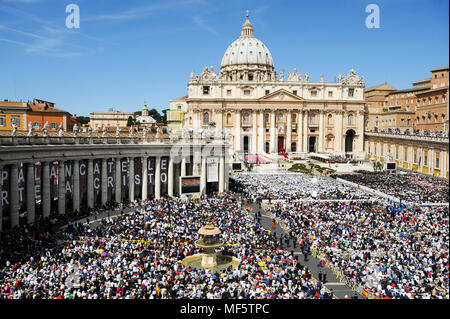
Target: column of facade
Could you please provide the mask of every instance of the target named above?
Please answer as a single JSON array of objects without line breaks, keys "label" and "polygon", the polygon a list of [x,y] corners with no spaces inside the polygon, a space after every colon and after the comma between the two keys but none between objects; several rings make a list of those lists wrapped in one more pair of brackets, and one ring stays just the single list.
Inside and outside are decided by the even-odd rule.
[{"label": "column of facade", "polygon": [[304,113],[303,120],[303,152],[306,153],[308,152],[308,112],[307,109]]},{"label": "column of facade", "polygon": [[318,148],[318,152],[323,152],[324,150],[324,131],[325,127],[324,122],[324,111],[322,110],[320,110],[319,115],[319,135]]},{"label": "column of facade", "polygon": [[73,196],[73,211],[79,211],[80,207],[80,181],[79,164],[79,160],[74,160],[73,163],[73,188],[72,192]]},{"label": "column of facade", "polygon": [[216,111],[217,117],[217,129],[222,130],[223,128],[223,110],[221,109]]},{"label": "column of facade", "polygon": [[358,112],[357,123],[357,134],[358,134],[356,146],[356,152],[354,153],[361,153],[363,152],[364,142],[364,112],[365,111],[361,110]]},{"label": "column of facade", "polygon": [[275,149],[276,145],[275,140],[275,112],[273,109],[270,114],[270,134],[269,149],[269,153],[273,153],[276,152]]},{"label": "column of facade", "polygon": [[414,162],[414,151],[412,146],[408,146],[408,166],[411,170]]},{"label": "column of facade", "polygon": [[27,224],[31,224],[35,222],[35,188],[34,163],[27,163],[26,166],[27,166],[26,185],[26,197],[27,217]]},{"label": "column of facade", "polygon": [[343,111],[340,110],[336,112],[336,117],[335,121],[336,133],[335,140],[336,144],[335,147],[335,151],[339,153],[343,153],[342,145],[343,137]]},{"label": "column of facade", "polygon": [[429,163],[428,164],[429,170],[429,174],[434,175],[434,162],[435,164],[434,157],[434,153],[435,153],[434,149],[429,149],[428,155],[428,159]]},{"label": "column of facade", "polygon": [[93,208],[94,208],[94,194],[93,175],[93,159],[88,159],[87,179],[87,203],[88,207]]},{"label": "column of facade", "polygon": [[262,153],[265,152],[264,143],[265,132],[264,123],[264,113],[265,112],[261,111],[259,113],[259,125],[258,144],[258,152]]},{"label": "column of facade", "polygon": [[64,183],[65,177],[65,172],[64,161],[59,159],[58,164],[58,213],[61,215],[65,213],[65,187]]},{"label": "column of facade", "polygon": [[16,164],[12,164],[10,168],[11,171],[10,176],[10,227],[13,228],[19,225],[19,201],[18,178],[18,165]]},{"label": "column of facade", "polygon": [[145,155],[142,159],[142,200],[144,200],[148,198],[148,159]]},{"label": "column of facade", "polygon": [[439,163],[440,167],[440,176],[442,177],[446,177],[446,166],[447,162],[446,155],[445,151],[440,151]]},{"label": "column of facade", "polygon": [[300,111],[297,116],[298,116],[297,119],[298,120],[297,125],[297,152],[302,152],[303,150],[303,113],[304,112]]},{"label": "column of facade", "polygon": [[134,202],[135,192],[134,193],[135,188],[134,177],[135,179],[134,166],[134,157],[129,157],[129,178],[128,182],[129,190],[129,200],[130,202]]},{"label": "column of facade", "polygon": [[173,197],[174,181],[174,167],[173,156],[170,156],[169,158],[168,171],[168,196]]},{"label": "column of facade", "polygon": [[41,162],[42,168],[42,180],[43,188],[41,200],[42,202],[42,208],[43,216],[44,218],[49,216],[50,214],[51,207],[50,188],[50,177],[49,162]]},{"label": "column of facade", "polygon": [[252,152],[255,153],[257,152],[257,113],[255,109],[252,114],[253,125],[252,128]]},{"label": "column of facade", "polygon": [[105,158],[102,159],[101,168],[101,203],[102,205],[106,204],[107,200],[107,159]]},{"label": "column of facade", "polygon": [[116,203],[120,203],[122,201],[121,198],[121,189],[122,185],[121,174],[121,158],[115,158],[115,201]]},{"label": "column of facade", "polygon": [[161,156],[156,156],[155,161],[155,199],[160,199],[161,195]]},{"label": "column of facade", "polygon": [[241,112],[240,110],[236,110],[235,113],[235,151],[237,151],[241,150]]},{"label": "column of facade", "polygon": [[286,143],[286,150],[287,152],[291,152],[292,138],[292,117],[291,110],[288,110],[287,117],[287,126],[286,131],[287,129],[286,136],[287,136]]}]

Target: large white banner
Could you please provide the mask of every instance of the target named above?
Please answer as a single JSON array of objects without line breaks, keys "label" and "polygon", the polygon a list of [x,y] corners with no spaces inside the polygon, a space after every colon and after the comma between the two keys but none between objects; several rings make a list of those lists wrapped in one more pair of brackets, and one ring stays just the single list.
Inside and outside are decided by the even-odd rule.
[{"label": "large white banner", "polygon": [[207,172],[207,182],[218,182],[219,180],[218,172],[219,164],[219,157],[208,157],[206,158]]}]

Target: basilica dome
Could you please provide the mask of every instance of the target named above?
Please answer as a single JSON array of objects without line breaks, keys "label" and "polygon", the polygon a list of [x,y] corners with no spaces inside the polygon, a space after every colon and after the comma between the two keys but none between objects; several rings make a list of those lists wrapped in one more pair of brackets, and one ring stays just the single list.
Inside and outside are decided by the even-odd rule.
[{"label": "basilica dome", "polygon": [[267,71],[273,71],[274,67],[273,60],[270,52],[264,43],[255,37],[253,33],[253,27],[249,20],[247,12],[246,20],[242,27],[241,36],[228,47],[223,57],[221,65],[221,69],[227,71],[248,66],[255,68],[261,68]]}]

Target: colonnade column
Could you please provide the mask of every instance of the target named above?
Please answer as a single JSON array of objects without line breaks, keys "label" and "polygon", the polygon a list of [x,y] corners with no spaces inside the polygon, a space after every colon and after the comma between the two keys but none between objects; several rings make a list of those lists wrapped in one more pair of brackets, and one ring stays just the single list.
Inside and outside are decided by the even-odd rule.
[{"label": "colonnade column", "polygon": [[134,157],[129,157],[129,186],[128,184],[129,190],[129,200],[130,202],[134,202],[135,188],[134,180],[135,176],[134,169]]},{"label": "colonnade column", "polygon": [[202,155],[201,164],[201,170],[200,187],[200,194],[202,195],[206,193],[206,157],[203,157]]},{"label": "colonnade column", "polygon": [[93,175],[93,159],[88,159],[88,163],[87,180],[87,206],[91,208],[91,209],[94,208],[94,194]]},{"label": "colonnade column", "polygon": [[218,187],[219,192],[224,192],[225,174],[225,161],[224,154],[221,154],[219,161],[219,189]]},{"label": "colonnade column", "polygon": [[161,197],[161,156],[156,156],[155,161],[155,199],[160,199]]},{"label": "colonnade column", "polygon": [[115,178],[116,182],[115,187],[115,201],[116,203],[120,203],[121,201],[121,195],[122,197],[121,190],[122,183],[121,176],[121,158],[116,158],[115,161]]},{"label": "colonnade column", "polygon": [[11,169],[10,190],[10,228],[13,228],[19,225],[19,201],[18,178],[18,165],[16,164],[12,164],[10,168]]},{"label": "colonnade column", "polygon": [[182,156],[181,163],[181,169],[180,176],[186,176],[186,157],[184,156]]},{"label": "colonnade column", "polygon": [[73,211],[79,211],[80,207],[80,177],[79,164],[79,160],[74,160],[73,163],[73,168],[74,166],[73,173]]},{"label": "colonnade column", "polygon": [[65,172],[64,161],[59,159],[58,164],[58,214],[62,215],[63,214],[65,213],[65,184],[64,186]]},{"label": "colonnade column", "polygon": [[101,203],[102,205],[106,204],[107,200],[107,182],[108,184],[107,177],[107,159],[105,158],[102,159],[101,170]]},{"label": "colonnade column", "polygon": [[27,163],[26,166],[27,166],[26,185],[26,197],[27,219],[27,223],[31,224],[35,222],[35,190],[34,183],[35,185],[34,170],[34,163]]},{"label": "colonnade column", "polygon": [[168,171],[168,196],[173,197],[174,179],[174,167],[173,156],[170,156],[169,158]]},{"label": "colonnade column", "polygon": [[308,152],[308,111],[305,111],[303,119],[303,152],[306,153]]},{"label": "colonnade column", "polygon": [[50,190],[50,179],[49,162],[41,162],[42,168],[42,181],[43,185],[42,200],[42,206],[43,216],[44,218],[49,216],[50,214],[51,205]]},{"label": "colonnade column", "polygon": [[147,157],[144,156],[142,162],[142,200],[144,200],[148,198],[148,161]]},{"label": "colonnade column", "polygon": [[3,167],[4,166],[0,165],[0,234],[1,234],[3,227],[3,222],[2,224],[3,218],[3,200],[2,196],[3,184]]},{"label": "colonnade column", "polygon": [[286,131],[287,129],[286,135],[287,133],[286,146],[286,152],[291,152],[292,136],[292,117],[291,110],[288,110],[287,117],[287,126]]}]

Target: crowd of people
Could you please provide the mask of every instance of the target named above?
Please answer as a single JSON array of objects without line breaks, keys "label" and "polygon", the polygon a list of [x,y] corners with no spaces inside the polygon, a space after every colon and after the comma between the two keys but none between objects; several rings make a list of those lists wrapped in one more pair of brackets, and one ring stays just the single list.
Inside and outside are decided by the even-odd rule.
[{"label": "crowd of people", "polygon": [[[244,298],[248,299],[279,298],[302,298],[322,299],[331,297],[323,285],[312,279],[310,271],[288,252],[270,231],[262,228],[244,208],[241,201],[233,193],[224,193],[217,196],[186,201],[167,199],[140,202],[131,213],[103,218],[97,223],[69,223],[63,231],[42,230],[34,226],[24,225],[17,229],[4,232],[0,247],[0,298],[13,299],[121,299],[212,298]],[[194,243],[199,237],[197,232],[204,224],[215,224],[222,232],[224,243],[223,252],[239,259],[241,264],[236,268],[229,267],[226,271],[219,273],[183,266],[182,261],[184,257],[200,252]]]},{"label": "crowd of people", "polygon": [[[53,219],[4,231],[0,243],[0,299],[204,299],[272,299],[276,298],[297,299],[325,299],[333,297],[323,283],[312,278],[310,270],[299,261],[274,234],[260,225],[260,213],[250,214],[246,208],[247,201],[265,202],[266,213],[280,219],[290,238],[294,238],[304,254],[313,253],[321,258],[320,264],[328,266],[351,287],[359,287],[377,298],[449,298],[449,210],[448,206],[414,206],[388,202],[355,188],[321,176],[314,177],[290,173],[266,174],[238,173],[230,179],[234,191],[187,200],[165,198],[158,200],[148,200],[128,204],[129,213],[119,209],[113,214],[94,220],[98,211],[90,211],[87,223]],[[442,201],[444,195],[448,193],[448,183],[423,176],[391,174],[358,172],[345,179],[360,183],[364,181],[372,187],[417,203]],[[224,245],[220,252],[240,259],[239,266],[220,272],[193,268],[182,263],[183,258],[202,252],[194,243],[201,236],[196,232],[205,224],[213,224],[220,229]],[[66,227],[61,228],[57,225],[66,221]]]},{"label": "crowd of people", "polygon": [[427,130],[411,129],[405,128],[407,129],[393,128],[379,129],[375,126],[372,130],[372,132],[376,133],[395,134],[399,135],[418,136],[433,137],[442,138],[447,137],[448,139],[448,131],[444,130],[441,131],[437,130]]},{"label": "crowd of people", "polygon": [[366,186],[384,193],[389,194],[407,202],[411,202],[420,204],[425,203],[448,203],[449,191],[449,184],[448,180],[434,177],[435,176],[426,175],[413,172],[401,172],[397,173],[381,172],[357,171],[355,173],[349,174],[340,174],[336,176],[354,183]]},{"label": "crowd of people", "polygon": [[364,203],[356,201],[350,203],[336,202],[278,203],[273,206],[268,207],[268,211],[282,220],[288,231],[295,233],[300,243],[323,255],[323,263],[327,263],[337,271],[338,275],[346,277],[349,284],[363,288],[377,298],[449,298],[449,212],[448,207],[424,207],[417,209],[408,209],[404,207],[392,207],[388,204]]},{"label": "crowd of people", "polygon": [[330,200],[369,199],[370,195],[364,192],[322,176],[309,176],[295,173],[261,174],[240,173],[233,176],[235,187],[242,191],[247,196],[255,201],[268,200]]}]

